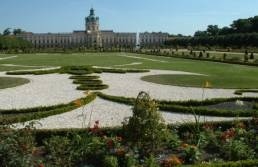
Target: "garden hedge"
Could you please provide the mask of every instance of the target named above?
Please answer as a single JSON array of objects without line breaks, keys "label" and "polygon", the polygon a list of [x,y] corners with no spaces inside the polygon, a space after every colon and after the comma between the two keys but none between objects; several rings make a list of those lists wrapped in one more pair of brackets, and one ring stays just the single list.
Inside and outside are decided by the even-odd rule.
[{"label": "garden hedge", "polygon": [[[92,93],[87,96],[87,97],[75,100],[75,101],[69,103],[46,107],[40,107],[32,108],[17,110],[2,110],[1,112],[0,125],[11,124],[20,122],[24,122],[36,119],[39,119],[54,115],[60,114],[63,113],[68,112],[75,109],[87,104],[91,102],[95,99],[97,95],[94,93]],[[81,104],[78,107],[78,105],[74,103],[77,101],[79,100]]]},{"label": "garden hedge", "polygon": [[[195,113],[201,115],[213,116],[234,117],[238,116],[243,117],[249,117],[254,115],[257,114],[257,110],[243,111],[239,110],[239,111],[226,110],[216,109],[218,110],[213,110],[205,108],[202,106],[216,104],[230,100],[231,101],[239,99],[244,100],[250,100],[257,101],[257,98],[251,98],[245,97],[247,98],[239,98],[219,99],[214,99],[203,101],[188,101],[184,102],[162,101],[156,101],[158,104],[159,109],[163,111],[180,113],[191,114]],[[133,105],[135,101],[135,98],[130,98],[118,96],[113,96],[104,94],[98,91],[97,95],[101,98],[107,100],[116,102],[129,105]]]}]

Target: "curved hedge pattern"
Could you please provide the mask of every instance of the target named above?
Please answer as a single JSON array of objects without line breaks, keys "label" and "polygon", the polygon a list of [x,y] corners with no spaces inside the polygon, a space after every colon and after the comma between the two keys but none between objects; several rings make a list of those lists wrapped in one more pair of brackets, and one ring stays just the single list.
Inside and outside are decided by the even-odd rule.
[{"label": "curved hedge pattern", "polygon": [[[211,116],[235,117],[239,116],[242,117],[249,117],[258,114],[258,110],[248,111],[242,111],[222,110],[214,110],[203,108],[201,107],[203,106],[211,104],[217,104],[221,102],[224,102],[228,100],[237,99],[246,99],[244,98],[231,98],[227,99],[213,99],[205,101],[190,101],[186,102],[160,101],[157,100],[158,105],[159,109],[163,111],[180,113],[191,114],[195,113],[195,114]],[[135,101],[135,98],[128,98],[124,97],[107,95],[100,92],[96,94],[101,98],[107,100],[116,102],[129,105],[133,105]],[[245,98],[250,101],[252,98]],[[257,101],[257,98],[253,98],[254,99],[253,100]]]},{"label": "curved hedge pattern", "polygon": [[[87,96],[88,97],[78,99],[69,103],[65,104],[55,105],[56,106],[40,107],[32,108],[17,110],[16,109],[10,110],[0,110],[1,116],[0,121],[0,125],[11,124],[20,122],[24,122],[32,120],[39,119],[54,115],[65,113],[78,108],[91,102],[95,99],[97,95],[94,93],[92,93]],[[80,101],[80,105],[79,105],[75,102]]]}]

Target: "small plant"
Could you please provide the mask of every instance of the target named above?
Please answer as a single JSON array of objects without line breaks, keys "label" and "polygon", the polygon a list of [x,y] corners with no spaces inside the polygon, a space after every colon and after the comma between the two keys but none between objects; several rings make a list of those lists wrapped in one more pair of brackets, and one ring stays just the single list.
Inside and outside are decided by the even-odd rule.
[{"label": "small plant", "polygon": [[226,159],[227,160],[234,160],[232,161],[243,160],[250,159],[254,158],[255,153],[253,149],[252,149],[246,144],[243,141],[239,140],[229,140],[221,147],[222,157]]},{"label": "small plant", "polygon": [[106,167],[119,167],[118,161],[117,157],[113,156],[105,156],[103,162],[103,166]]},{"label": "small plant", "polygon": [[150,155],[150,157],[145,159],[144,164],[143,166],[146,167],[159,167],[159,165],[156,161],[155,157],[152,155]]}]

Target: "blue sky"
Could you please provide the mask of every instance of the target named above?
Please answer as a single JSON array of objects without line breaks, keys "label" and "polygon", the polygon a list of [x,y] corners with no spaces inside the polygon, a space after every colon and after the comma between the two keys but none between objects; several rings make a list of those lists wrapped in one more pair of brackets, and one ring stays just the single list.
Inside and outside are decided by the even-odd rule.
[{"label": "blue sky", "polygon": [[118,32],[131,32],[154,31],[161,31],[168,32],[172,34],[177,34],[179,33],[189,35],[193,34],[197,30],[203,30],[210,24],[216,24],[220,26],[228,26],[234,19],[251,17],[257,15],[258,15],[258,0],[0,0],[0,31],[2,32],[5,28],[10,27],[14,28],[18,27],[30,32],[70,32],[74,30],[84,30],[84,18],[89,14],[89,10],[92,6],[96,9],[96,13],[100,18],[101,29],[112,29]]}]

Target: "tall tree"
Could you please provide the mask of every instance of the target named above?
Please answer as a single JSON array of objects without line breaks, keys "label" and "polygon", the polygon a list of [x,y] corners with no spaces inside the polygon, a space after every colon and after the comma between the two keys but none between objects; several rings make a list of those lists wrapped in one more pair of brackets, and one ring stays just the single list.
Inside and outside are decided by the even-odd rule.
[{"label": "tall tree", "polygon": [[214,36],[218,35],[220,30],[218,26],[219,25],[208,25],[207,30],[208,35],[213,36]]},{"label": "tall tree", "polygon": [[3,33],[4,36],[7,36],[11,34],[11,28],[8,28],[4,30]]},{"label": "tall tree", "polygon": [[14,36],[15,35],[23,33],[21,32],[23,31],[19,28],[15,29],[13,31]]},{"label": "tall tree", "polygon": [[252,27],[252,23],[251,23],[250,19],[239,19],[232,22],[234,23],[230,26],[238,33],[245,33],[250,32]]}]

